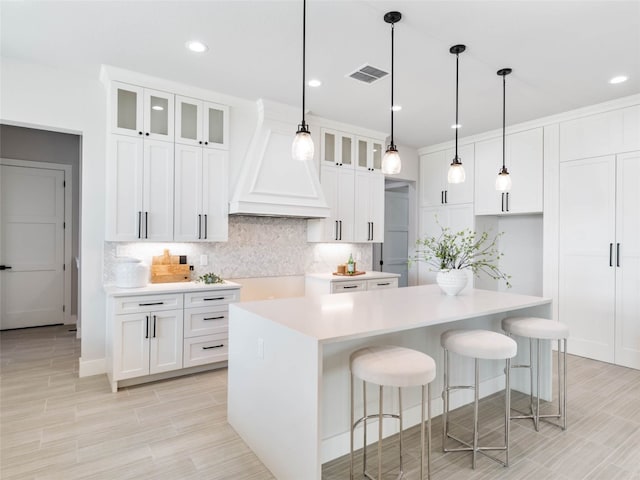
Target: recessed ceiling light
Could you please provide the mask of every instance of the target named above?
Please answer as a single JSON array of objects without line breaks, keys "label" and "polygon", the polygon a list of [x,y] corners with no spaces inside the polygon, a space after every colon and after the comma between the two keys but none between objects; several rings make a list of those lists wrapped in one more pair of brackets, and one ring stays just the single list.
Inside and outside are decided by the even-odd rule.
[{"label": "recessed ceiling light", "polygon": [[189,41],[186,43],[186,47],[191,51],[198,53],[202,53],[208,50],[208,48],[204,43],[197,41],[193,40],[195,41]]},{"label": "recessed ceiling light", "polygon": [[152,106],[152,109],[158,111],[162,111],[165,109],[161,106],[159,105],[156,105]]},{"label": "recessed ceiling light", "polygon": [[320,80],[316,79],[313,79],[308,82],[308,86],[311,87],[318,87],[322,85],[322,83]]},{"label": "recessed ceiling light", "polygon": [[460,124],[455,124],[451,125],[452,130],[453,129],[457,129],[461,128],[462,125]]},{"label": "recessed ceiling light", "polygon": [[392,111],[398,111],[402,110],[402,106],[400,105],[393,105],[392,107]]},{"label": "recessed ceiling light", "polygon": [[609,82],[611,84],[617,84],[622,83],[628,80],[628,77],[623,75],[619,76],[617,76],[610,79]]}]

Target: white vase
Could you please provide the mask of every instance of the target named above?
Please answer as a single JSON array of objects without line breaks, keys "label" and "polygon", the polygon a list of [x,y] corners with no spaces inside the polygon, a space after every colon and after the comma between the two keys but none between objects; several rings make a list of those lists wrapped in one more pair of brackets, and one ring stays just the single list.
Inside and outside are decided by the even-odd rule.
[{"label": "white vase", "polygon": [[444,293],[451,296],[454,296],[464,289],[468,280],[467,272],[465,270],[457,269],[453,269],[451,270],[442,270],[437,273],[436,279],[437,283]]}]

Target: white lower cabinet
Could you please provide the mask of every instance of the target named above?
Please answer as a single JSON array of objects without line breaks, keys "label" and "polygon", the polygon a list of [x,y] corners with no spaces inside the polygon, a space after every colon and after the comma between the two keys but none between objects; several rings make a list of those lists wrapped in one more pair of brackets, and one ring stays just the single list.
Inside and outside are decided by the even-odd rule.
[{"label": "white lower cabinet", "polygon": [[566,161],[560,164],[559,273],[559,320],[569,325],[571,335],[568,345],[570,353],[634,368],[640,368],[640,189],[640,152]]},{"label": "white lower cabinet", "polygon": [[144,381],[165,378],[151,375],[172,373],[171,377],[190,372],[183,369],[226,361],[228,353],[228,304],[239,300],[239,288],[201,290],[196,292],[142,295],[110,295],[108,305],[107,353],[108,359],[108,375],[113,391],[117,391],[119,381],[133,379]]},{"label": "white lower cabinet", "polygon": [[305,278],[305,295],[311,295],[343,293],[393,288],[398,288],[398,282],[399,274],[383,272],[367,272],[364,274],[351,277],[347,276],[340,276],[329,274],[308,274]]}]

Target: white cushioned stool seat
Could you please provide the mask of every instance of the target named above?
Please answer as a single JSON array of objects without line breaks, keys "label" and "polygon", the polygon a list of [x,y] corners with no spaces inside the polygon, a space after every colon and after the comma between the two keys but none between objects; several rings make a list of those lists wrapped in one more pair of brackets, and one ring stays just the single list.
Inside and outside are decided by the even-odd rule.
[{"label": "white cushioned stool seat", "polygon": [[444,332],[441,336],[441,344],[443,348],[450,351],[463,356],[482,359],[502,359],[513,358],[517,353],[517,343],[512,339],[500,333],[486,330],[451,330]]},{"label": "white cushioned stool seat", "polygon": [[562,323],[552,320],[534,317],[509,317],[502,320],[502,328],[505,332],[523,337],[555,340],[568,338],[569,334],[569,330],[568,326]]},{"label": "white cushioned stool seat", "polygon": [[379,385],[398,387],[404,387],[426,385],[433,381],[436,375],[436,368],[435,361],[429,356],[421,352],[407,348],[395,346],[372,346],[357,350],[350,356],[350,364],[352,373],[362,380]]}]

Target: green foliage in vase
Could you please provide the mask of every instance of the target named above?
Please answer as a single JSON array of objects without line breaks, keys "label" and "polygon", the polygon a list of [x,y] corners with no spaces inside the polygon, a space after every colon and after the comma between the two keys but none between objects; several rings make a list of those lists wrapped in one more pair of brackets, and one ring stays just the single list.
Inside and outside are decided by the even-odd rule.
[{"label": "green foliage in vase", "polygon": [[212,272],[210,272],[203,275],[198,278],[198,282],[203,282],[206,284],[213,284],[222,283],[224,282],[223,278],[219,276]]},{"label": "green foliage in vase", "polygon": [[476,277],[485,274],[495,280],[504,280],[509,288],[511,287],[510,280],[511,276],[502,272],[498,266],[499,262],[503,255],[498,248],[498,241],[504,232],[499,233],[490,239],[488,232],[477,233],[469,229],[454,232],[448,227],[443,227],[437,222],[441,229],[441,233],[437,236],[427,237],[417,240],[415,254],[409,259],[409,263],[416,261],[422,261],[433,267],[434,271],[460,269],[471,269]]}]

